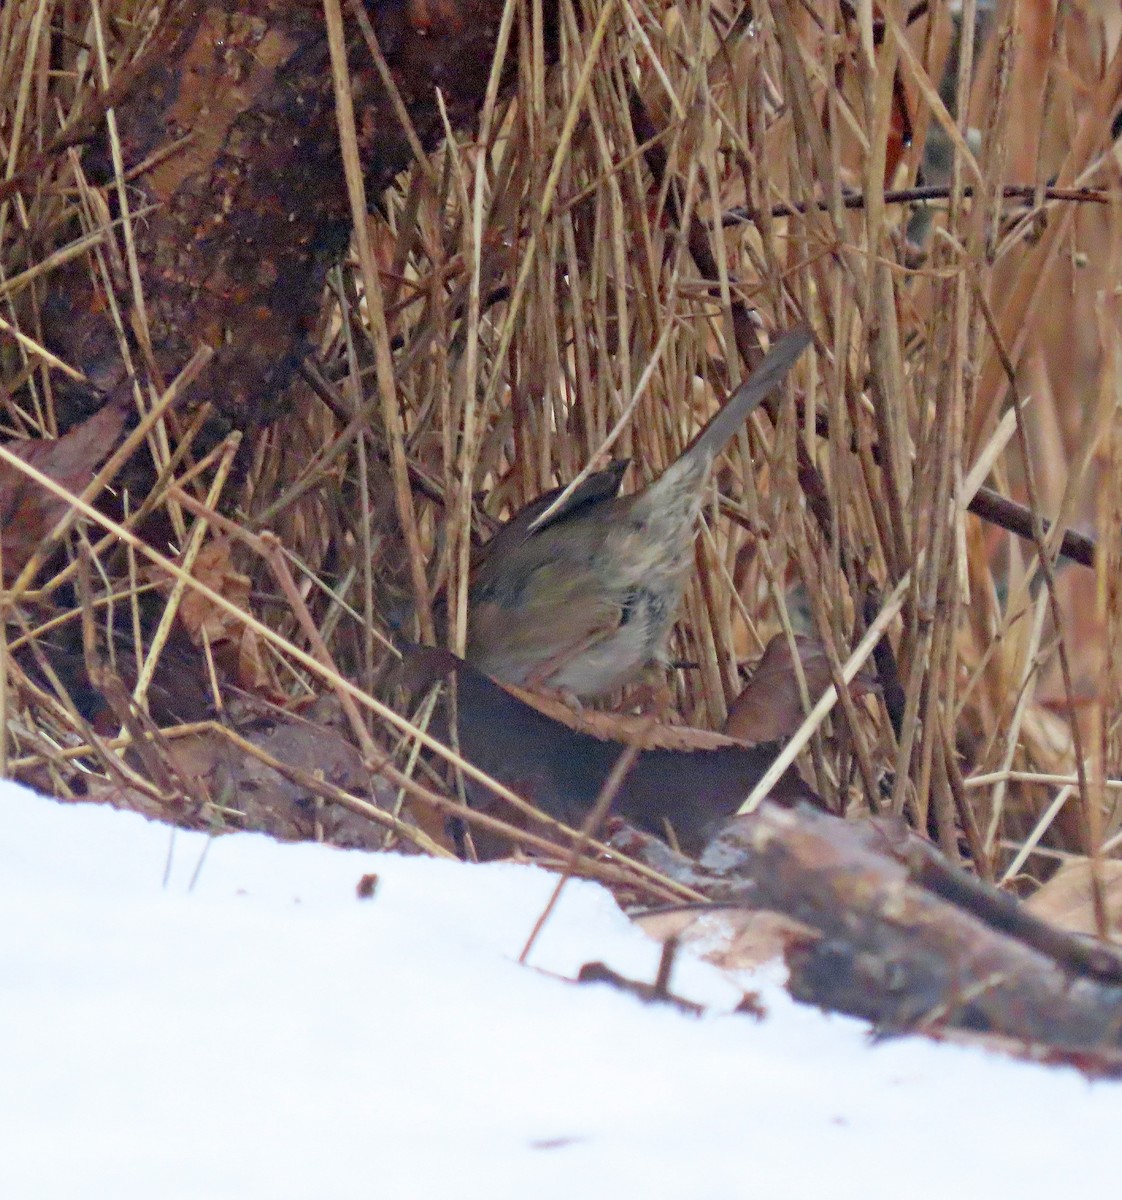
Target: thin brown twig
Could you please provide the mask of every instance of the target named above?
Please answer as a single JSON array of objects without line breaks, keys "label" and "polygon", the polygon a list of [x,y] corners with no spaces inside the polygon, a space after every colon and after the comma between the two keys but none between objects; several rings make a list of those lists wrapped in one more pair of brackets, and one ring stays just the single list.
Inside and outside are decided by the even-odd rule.
[{"label": "thin brown twig", "polygon": [[[1048,186],[1040,189],[1033,185],[1006,184],[1000,188],[1001,198],[1035,202],[1046,201],[1108,205],[1115,199],[1109,189],[1084,187],[1070,188]],[[885,205],[930,203],[950,199],[950,185],[933,184],[885,190],[878,199]],[[773,219],[805,214],[813,210],[829,211],[829,202],[822,200],[789,201],[774,205],[768,210]],[[747,206],[736,206],[723,213],[721,223],[726,228],[748,223],[758,223],[759,213]],[[841,206],[849,211],[862,210],[867,206],[868,198],[863,192],[845,192],[840,199]],[[977,190],[976,185],[963,185],[962,196],[973,199]]]}]

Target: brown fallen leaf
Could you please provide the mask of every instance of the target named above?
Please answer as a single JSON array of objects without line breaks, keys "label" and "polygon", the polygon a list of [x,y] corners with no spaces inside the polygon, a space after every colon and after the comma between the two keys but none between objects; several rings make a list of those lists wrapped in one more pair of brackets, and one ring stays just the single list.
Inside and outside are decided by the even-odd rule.
[{"label": "brown fallen leaf", "polygon": [[766,963],[783,959],[795,946],[818,941],[821,935],[809,926],[786,914],[745,908],[713,906],[658,910],[638,915],[632,919],[651,937],[664,942],[672,937],[691,946],[699,955],[723,971],[732,972],[759,967]]},{"label": "brown fallen leaf", "polygon": [[[1085,859],[1067,863],[1045,884],[1026,901],[1024,906],[1036,916],[1060,928],[1073,932],[1095,935],[1096,929],[1092,898],[1090,865]],[[1112,940],[1122,942],[1122,861],[1103,861],[1100,865],[1103,880],[1107,913],[1110,922]]]},{"label": "brown fallen leaf", "polygon": [[[168,742],[168,752],[182,776],[197,781],[200,789],[227,809],[227,820],[236,828],[264,830],[276,836],[293,839],[313,837],[317,821],[325,838],[346,845],[372,845],[370,834],[378,842],[384,839],[384,831],[334,805],[317,805],[314,793],[225,738],[218,730],[203,730],[198,734]],[[370,776],[357,749],[324,721],[285,713],[241,698],[235,728],[242,738],[275,760],[348,791],[363,793],[370,785]],[[367,837],[355,841],[348,835],[353,825]]]},{"label": "brown fallen leaf", "polygon": [[[223,727],[210,723],[185,736],[166,739],[161,749],[185,786],[183,794],[160,799],[122,783],[85,776],[85,797],[192,828],[260,831],[284,840],[317,840],[348,848],[383,849],[389,836],[384,826],[323,797],[314,784],[305,787],[303,781],[318,781],[385,808],[393,805],[395,793],[365,767],[360,751],[337,729],[337,705],[329,698],[320,699],[305,716],[283,711],[251,698],[241,697],[227,712],[230,729],[251,746],[291,771],[288,775],[226,736]],[[416,848],[403,837],[396,847],[409,854]]]},{"label": "brown fallen leaf", "polygon": [[665,724],[637,714],[576,708],[556,696],[504,684],[505,690],[542,714],[575,731],[591,735],[599,740],[638,745],[643,749],[706,750],[745,745],[743,741],[729,735],[689,726]]},{"label": "brown fallen leaf", "polygon": [[[415,647],[406,656],[411,686],[454,675],[457,683],[458,747],[468,760],[552,817],[578,827],[591,810],[606,779],[628,743],[574,728],[545,714],[446,651]],[[747,747],[729,739],[696,730],[705,749],[682,749],[683,730],[673,728],[674,748],[652,747],[650,738],[625,776],[610,811],[635,826],[665,838],[669,829],[685,852],[697,854],[746,797],[774,760],[778,748],[771,746]],[[778,803],[823,803],[794,771],[787,771],[770,794]],[[498,804],[485,786],[466,780],[470,803],[483,810],[495,812]]]},{"label": "brown fallen leaf", "polygon": [[[248,612],[251,587],[251,578],[235,569],[232,559],[230,538],[216,535],[202,547],[195,560],[192,576],[239,608]],[[189,590],[184,594],[179,610],[180,620],[194,643],[201,646],[205,634],[212,644],[237,636],[244,627],[244,623],[197,592]]]},{"label": "brown fallen leaf", "polygon": [[[725,727],[726,734],[750,745],[792,737],[805,718],[789,641],[781,632],[770,640],[749,681],[731,707]],[[797,634],[794,639],[806,681],[808,695],[812,704],[825,692],[832,682],[825,651],[819,638]],[[850,684],[850,693],[854,700],[878,690],[878,684],[870,671],[863,669]]]},{"label": "brown fallen leaf", "polygon": [[[245,623],[198,592],[188,589],[183,596],[178,611],[178,619],[193,643],[198,646],[208,643],[225,676],[247,691],[275,694],[279,691],[268,668],[259,637]],[[195,560],[192,576],[245,612],[250,612],[251,578],[235,568],[233,560],[231,539],[216,535],[204,545]],[[153,570],[151,575],[161,588],[168,590],[172,583],[163,573]]]},{"label": "brown fallen leaf", "polygon": [[[116,446],[124,426],[127,411],[124,402],[110,402],[88,419],[57,439],[20,439],[4,443],[8,451],[75,495],[81,493],[91,480],[96,470]],[[42,549],[46,539],[70,507],[67,501],[53,495],[10,463],[0,461],[0,536],[2,540],[4,581],[11,583],[36,552]]]}]

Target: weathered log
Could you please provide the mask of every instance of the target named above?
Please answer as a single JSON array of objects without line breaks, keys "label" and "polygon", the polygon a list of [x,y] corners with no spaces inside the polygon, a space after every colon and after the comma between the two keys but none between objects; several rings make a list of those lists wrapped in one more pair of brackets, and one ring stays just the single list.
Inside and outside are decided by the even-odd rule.
[{"label": "weathered log", "polygon": [[804,807],[787,810],[766,803],[754,814],[733,819],[695,863],[671,852],[663,843],[629,829],[618,832],[612,843],[676,880],[711,896],[715,908],[780,915],[794,930],[783,942],[791,993],[798,999],[868,1019],[883,1030],[939,1032],[948,1029],[994,1034],[1069,1057],[1091,1054],[1122,1066],[1122,958],[1109,947],[1060,932],[1027,913],[1013,900],[943,862],[932,849],[900,823],[880,819],[853,823]]}]

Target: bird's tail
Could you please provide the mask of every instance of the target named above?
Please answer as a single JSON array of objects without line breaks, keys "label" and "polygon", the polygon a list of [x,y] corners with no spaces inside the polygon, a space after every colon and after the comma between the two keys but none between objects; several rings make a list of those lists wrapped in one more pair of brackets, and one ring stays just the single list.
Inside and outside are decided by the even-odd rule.
[{"label": "bird's tail", "polygon": [[752,413],[783,381],[803,351],[812,340],[812,335],[807,325],[798,325],[778,339],[752,375],[739,386],[693,441],[682,457],[711,462]]}]

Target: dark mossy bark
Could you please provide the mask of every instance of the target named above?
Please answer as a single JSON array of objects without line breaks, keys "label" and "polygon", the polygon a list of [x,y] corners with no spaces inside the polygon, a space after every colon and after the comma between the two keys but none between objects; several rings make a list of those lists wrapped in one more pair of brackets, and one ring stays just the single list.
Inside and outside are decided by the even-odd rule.
[{"label": "dark mossy bark", "polygon": [[[190,405],[210,401],[231,428],[247,429],[283,411],[286,387],[305,352],[326,274],[349,244],[351,213],[341,161],[324,13],[320,0],[221,0],[209,4],[171,3],[132,78],[123,82],[115,111],[134,222],[134,233],[152,353],[137,342],[138,359],[166,384],[202,344],[218,353],[191,390]],[[427,150],[435,146],[445,130],[435,96],[439,89],[453,125],[469,126],[483,104],[504,0],[367,0],[366,11],[418,137]],[[104,300],[83,273],[58,272],[43,306],[46,340],[61,357],[85,371],[101,395],[120,387],[125,374]],[[357,128],[369,202],[373,203],[412,157],[409,142],[350,7],[343,5]],[[115,175],[105,127],[83,149],[83,166],[93,183],[111,184]],[[114,282],[124,312],[134,308],[127,280]],[[74,415],[89,411],[94,398],[87,393]]]}]

